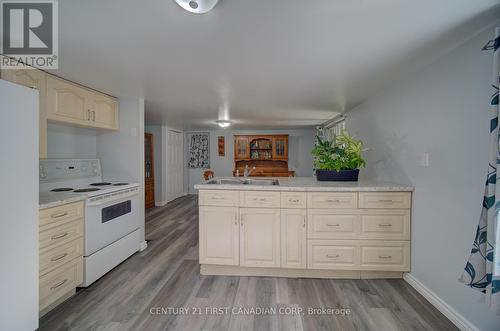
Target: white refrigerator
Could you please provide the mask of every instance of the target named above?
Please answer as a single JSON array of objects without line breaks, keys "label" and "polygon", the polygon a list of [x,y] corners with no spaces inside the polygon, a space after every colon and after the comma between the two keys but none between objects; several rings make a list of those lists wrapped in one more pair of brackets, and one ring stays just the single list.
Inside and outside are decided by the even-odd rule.
[{"label": "white refrigerator", "polygon": [[38,274],[39,270],[38,251],[38,206],[39,184],[38,171],[39,121],[38,117],[39,95],[37,90],[14,84],[0,79],[0,207],[0,330],[25,331],[38,329]]}]

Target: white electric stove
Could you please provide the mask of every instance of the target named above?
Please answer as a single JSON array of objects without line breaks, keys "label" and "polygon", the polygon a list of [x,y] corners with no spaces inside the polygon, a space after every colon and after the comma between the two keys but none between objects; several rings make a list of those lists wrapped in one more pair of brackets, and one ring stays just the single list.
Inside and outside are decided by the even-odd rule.
[{"label": "white electric stove", "polygon": [[134,253],[139,250],[140,243],[139,230],[140,226],[139,207],[139,183],[134,183],[127,180],[109,181],[103,179],[100,160],[96,159],[49,159],[40,161],[40,192],[57,192],[64,195],[73,196],[77,195],[85,197],[84,281],[83,286],[88,286]]}]

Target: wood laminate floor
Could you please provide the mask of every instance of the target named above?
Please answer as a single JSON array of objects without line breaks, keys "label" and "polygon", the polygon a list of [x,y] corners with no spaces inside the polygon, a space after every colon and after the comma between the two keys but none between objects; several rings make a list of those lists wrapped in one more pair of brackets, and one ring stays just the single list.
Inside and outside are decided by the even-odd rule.
[{"label": "wood laminate floor", "polygon": [[[190,195],[176,200],[163,207],[158,207],[146,212],[146,238],[149,242],[146,250],[135,254],[88,288],[79,290],[76,295],[45,316],[40,321],[40,330],[194,330],[375,330],[379,331],[400,330],[457,330],[455,326],[403,280],[333,280],[254,277],[200,276],[198,261],[198,218],[197,197]],[[323,308],[346,309],[343,316],[341,311],[308,311],[308,308]],[[255,311],[242,311],[238,308],[253,308]],[[297,314],[298,309],[303,309],[302,314]]]}]

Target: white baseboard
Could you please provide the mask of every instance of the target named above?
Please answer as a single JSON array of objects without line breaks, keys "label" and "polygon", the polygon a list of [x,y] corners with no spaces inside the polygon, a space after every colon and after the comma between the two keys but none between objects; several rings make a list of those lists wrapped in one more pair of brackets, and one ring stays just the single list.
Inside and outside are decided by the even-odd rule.
[{"label": "white baseboard", "polygon": [[147,241],[142,241],[144,242],[141,242],[139,247],[139,251],[142,251],[146,249],[148,245],[147,246]]},{"label": "white baseboard", "polygon": [[165,201],[156,201],[155,204],[155,206],[160,207],[165,205],[169,202]]},{"label": "white baseboard", "polygon": [[455,326],[461,330],[466,331],[479,331],[479,329],[473,324],[444,301],[435,293],[416,278],[409,273],[404,273],[403,279],[426,299],[438,310],[450,320]]}]

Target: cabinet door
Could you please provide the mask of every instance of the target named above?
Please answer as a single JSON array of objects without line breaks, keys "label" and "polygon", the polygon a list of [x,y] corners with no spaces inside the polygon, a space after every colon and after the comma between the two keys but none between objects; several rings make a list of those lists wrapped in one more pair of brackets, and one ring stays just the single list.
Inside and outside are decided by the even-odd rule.
[{"label": "cabinet door", "polygon": [[93,106],[91,112],[91,120],[94,127],[109,129],[118,129],[118,104],[117,100],[109,96],[98,93],[93,93]]},{"label": "cabinet door", "polygon": [[46,158],[47,149],[46,148],[46,134],[47,126],[44,114],[44,110],[46,94],[46,75],[43,71],[35,69],[24,69],[14,70],[9,69],[1,71],[1,78],[26,87],[34,88],[39,90],[39,111],[40,115],[39,124],[39,158]]},{"label": "cabinet door", "polygon": [[200,264],[231,265],[239,265],[239,241],[238,208],[234,207],[223,207],[199,206],[199,248]]},{"label": "cabinet door", "polygon": [[277,136],[273,138],[273,158],[275,159],[284,160],[288,160],[288,137],[286,136]]},{"label": "cabinet door", "polygon": [[235,154],[234,158],[237,159],[248,159],[250,156],[250,150],[249,141],[248,137],[244,137],[238,136],[235,139],[234,145],[235,150]]},{"label": "cabinet door", "polygon": [[3,69],[2,72],[2,79],[10,81],[14,83],[28,87],[37,89],[41,91],[45,91],[45,73],[39,70],[35,69],[21,69],[17,70],[11,69]]},{"label": "cabinet door", "polygon": [[306,257],[307,259],[306,250],[307,245],[306,238],[306,209],[281,209],[281,268],[306,268]]},{"label": "cabinet door", "polygon": [[240,208],[240,266],[253,267],[280,267],[280,208]]},{"label": "cabinet door", "polygon": [[80,125],[90,126],[92,102],[92,92],[76,85],[54,77],[48,76],[47,79],[47,118],[52,120]]}]

